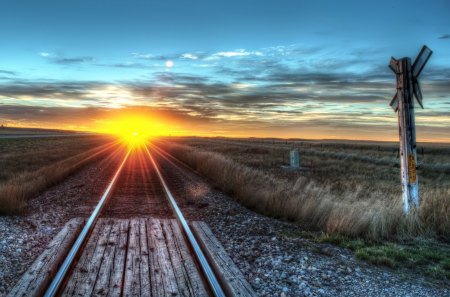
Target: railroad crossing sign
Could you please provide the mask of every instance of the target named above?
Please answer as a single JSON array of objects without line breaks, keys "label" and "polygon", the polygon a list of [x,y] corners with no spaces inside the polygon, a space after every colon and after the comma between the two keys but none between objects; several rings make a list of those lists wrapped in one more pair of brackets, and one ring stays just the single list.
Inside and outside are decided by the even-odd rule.
[{"label": "railroad crossing sign", "polygon": [[419,54],[411,66],[411,59],[407,57],[397,60],[391,56],[389,67],[396,75],[397,81],[397,91],[390,103],[390,105],[398,115],[400,146],[401,168],[402,186],[403,210],[405,214],[409,213],[411,207],[416,209],[420,204],[418,181],[416,170],[417,165],[416,142],[414,107],[413,95],[423,109],[423,98],[418,79],[425,65],[433,52],[427,46],[423,46]]}]

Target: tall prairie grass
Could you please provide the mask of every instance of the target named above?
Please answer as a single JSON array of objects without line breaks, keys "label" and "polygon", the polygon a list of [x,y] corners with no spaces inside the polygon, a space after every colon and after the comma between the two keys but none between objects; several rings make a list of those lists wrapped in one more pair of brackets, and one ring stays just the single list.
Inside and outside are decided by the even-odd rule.
[{"label": "tall prairie grass", "polygon": [[[291,173],[276,165],[277,147],[257,146],[252,148],[249,156],[242,152],[250,148],[237,148],[225,142],[200,144],[195,140],[196,147],[172,142],[161,143],[164,149],[210,180],[244,205],[261,213],[294,221],[332,233],[369,238],[375,240],[416,236],[435,236],[450,239],[450,188],[446,185],[439,187],[427,187],[422,196],[423,202],[419,210],[410,216],[404,216],[402,212],[399,184],[393,174],[398,174],[399,168],[392,165],[393,160],[379,161],[376,156],[359,158],[360,163],[354,163],[345,158],[342,154],[316,151],[309,155],[314,159],[325,154],[341,161],[331,165],[328,159],[319,159],[321,169],[317,173],[311,168],[305,173]],[[260,158],[257,154],[267,154],[266,158]]]},{"label": "tall prairie grass", "polygon": [[2,172],[0,180],[0,214],[18,214],[23,213],[29,199],[34,197],[47,188],[58,183],[84,165],[98,158],[111,149],[110,139],[91,138],[84,139],[63,139],[3,140],[3,145],[0,151],[0,163],[2,166]]}]

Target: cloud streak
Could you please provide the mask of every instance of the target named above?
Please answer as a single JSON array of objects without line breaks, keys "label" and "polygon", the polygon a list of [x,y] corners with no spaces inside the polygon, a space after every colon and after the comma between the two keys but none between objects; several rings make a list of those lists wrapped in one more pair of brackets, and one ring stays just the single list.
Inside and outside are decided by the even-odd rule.
[{"label": "cloud streak", "polygon": [[64,57],[52,59],[52,62],[57,64],[64,65],[69,65],[78,64],[89,63],[94,61],[94,58],[92,57],[87,56],[83,56],[81,57]]},{"label": "cloud streak", "polygon": [[56,64],[63,65],[67,65],[84,64],[91,63],[95,61],[95,58],[91,56],[77,56],[69,57],[57,54],[55,54],[47,52],[40,52],[39,55],[50,62]]},{"label": "cloud streak", "polygon": [[17,76],[18,74],[17,72],[13,71],[0,69],[0,74],[3,74],[11,76]]}]

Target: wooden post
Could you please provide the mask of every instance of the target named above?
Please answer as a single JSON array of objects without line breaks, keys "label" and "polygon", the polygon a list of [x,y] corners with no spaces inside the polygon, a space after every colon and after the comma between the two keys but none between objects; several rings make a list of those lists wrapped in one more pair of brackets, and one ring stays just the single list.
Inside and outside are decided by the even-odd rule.
[{"label": "wooden post", "polygon": [[399,153],[401,161],[402,195],[404,213],[408,214],[411,208],[418,208],[420,204],[418,178],[416,170],[417,166],[416,136],[415,125],[414,102],[414,95],[422,108],[422,95],[418,81],[418,78],[423,68],[431,55],[432,51],[424,46],[412,66],[411,59],[407,57],[397,60],[392,57],[389,67],[395,72],[397,79],[397,91],[390,104],[398,114],[400,148]]},{"label": "wooden post", "polygon": [[400,78],[397,83],[397,95],[399,99],[400,97],[398,114],[399,128],[401,168],[403,201],[403,209],[404,213],[409,213],[411,205],[416,208],[418,207],[420,202],[419,194],[418,179],[416,171],[417,158],[416,153],[416,144],[414,110],[414,101],[412,97],[411,66],[411,62],[410,58],[403,58],[399,60],[399,64]]}]

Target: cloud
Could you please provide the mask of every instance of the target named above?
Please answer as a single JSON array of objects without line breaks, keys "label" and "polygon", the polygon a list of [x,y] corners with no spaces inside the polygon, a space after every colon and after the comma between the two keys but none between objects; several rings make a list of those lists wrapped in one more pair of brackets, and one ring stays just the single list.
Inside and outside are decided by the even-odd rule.
[{"label": "cloud", "polygon": [[244,49],[236,49],[238,50],[230,51],[225,51],[217,52],[213,54],[209,57],[206,59],[215,59],[223,57],[229,58],[232,57],[254,56],[263,56],[263,53],[259,51],[247,51]]},{"label": "cloud", "polygon": [[181,57],[181,58],[185,59],[196,60],[199,58],[196,54],[188,53],[184,53],[186,54],[182,54]]},{"label": "cloud", "polygon": [[182,123],[199,127],[205,124],[217,122],[208,118],[193,115],[186,111],[173,107],[130,106],[119,109],[104,107],[88,106],[90,107],[58,107],[0,104],[0,116],[2,122],[27,125],[40,126],[44,125],[51,126],[58,126],[61,128],[75,127],[75,129],[91,129],[98,128],[98,121],[105,121],[112,120],[118,116],[122,116],[125,114],[138,114],[152,118],[159,119],[164,118],[175,127]]},{"label": "cloud", "polygon": [[69,65],[86,63],[93,62],[94,60],[94,58],[89,56],[83,56],[81,57],[64,57],[56,58],[52,59],[52,62],[58,64],[65,65]]},{"label": "cloud", "polygon": [[29,100],[30,98],[39,99],[48,99],[71,100],[78,100],[83,101],[88,100],[93,101],[88,96],[90,90],[104,86],[104,84],[97,82],[86,82],[64,81],[45,81],[39,82],[22,80],[20,81],[16,80],[5,84],[0,84],[0,97],[11,98],[17,100]]},{"label": "cloud", "polygon": [[121,68],[141,69],[148,69],[152,66],[147,64],[141,63],[134,63],[126,62],[124,63],[120,63],[102,64],[96,64],[96,66],[106,67]]},{"label": "cloud", "polygon": [[155,56],[152,54],[146,54],[135,52],[131,53],[131,54],[134,58],[145,59],[153,59]]},{"label": "cloud", "polygon": [[18,74],[18,73],[14,71],[4,70],[0,69],[0,74],[3,74],[13,76],[17,76]]},{"label": "cloud", "polygon": [[70,65],[79,64],[90,63],[95,61],[94,57],[90,56],[81,56],[67,57],[62,55],[45,52],[41,52],[39,55],[44,58],[48,60],[49,62],[61,65]]},{"label": "cloud", "polygon": [[160,55],[149,54],[137,53],[132,53],[133,58],[144,60],[159,61],[163,61],[172,60],[176,59],[180,57],[180,54],[176,54]]},{"label": "cloud", "polygon": [[450,34],[445,34],[443,36],[442,34],[439,38],[438,36],[438,39],[450,39]]}]

